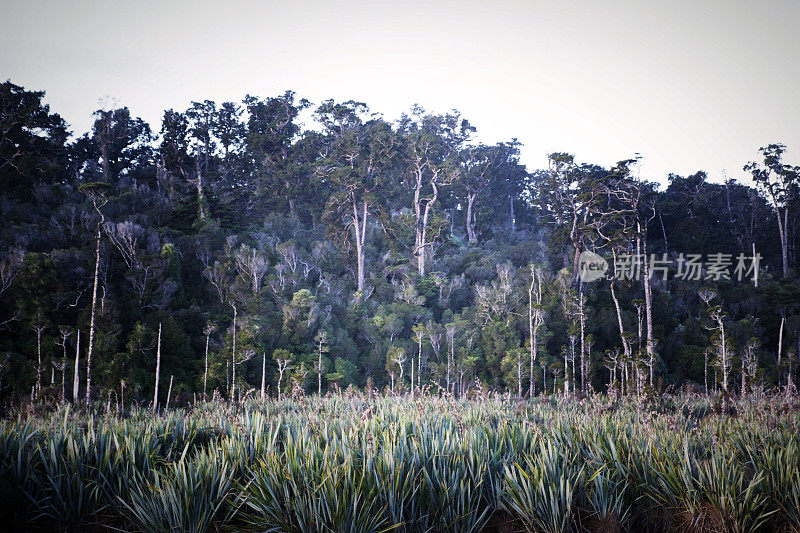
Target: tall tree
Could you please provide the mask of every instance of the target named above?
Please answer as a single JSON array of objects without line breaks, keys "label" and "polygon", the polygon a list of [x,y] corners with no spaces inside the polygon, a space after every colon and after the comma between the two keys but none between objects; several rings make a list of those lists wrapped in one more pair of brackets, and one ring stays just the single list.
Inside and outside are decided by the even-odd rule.
[{"label": "tall tree", "polygon": [[763,157],[763,165],[756,162],[751,162],[744,166],[744,170],[751,172],[756,185],[769,200],[777,219],[782,261],[782,276],[787,277],[789,268],[789,252],[790,212],[800,184],[800,167],[784,164],[782,158],[787,148],[782,144],[775,143],[759,149]]},{"label": "tall tree", "polygon": [[81,186],[81,190],[89,197],[91,202],[98,217],[95,240],[95,262],[94,275],[92,287],[92,295],[90,319],[89,341],[87,355],[87,366],[86,389],[85,400],[87,408],[91,403],[92,357],[94,353],[95,345],[95,326],[97,310],[97,303],[99,276],[102,229],[105,220],[105,216],[101,208],[107,203],[108,199],[106,195],[108,188],[108,184],[102,183],[89,183]]},{"label": "tall tree", "polygon": [[326,205],[324,219],[330,224],[329,228],[339,234],[334,236],[341,242],[348,242],[347,235],[351,232],[355,246],[357,271],[356,275],[358,299],[363,296],[365,287],[365,274],[367,223],[370,214],[381,216],[381,204],[377,189],[384,181],[398,150],[398,140],[388,123],[376,118],[365,123],[359,118],[368,111],[365,104],[351,101],[342,104],[326,101],[315,111],[318,119],[327,129],[329,141],[327,152],[317,167],[317,175],[319,179],[331,184],[334,189]]},{"label": "tall tree", "polygon": [[444,115],[425,115],[423,110],[417,106],[412,110],[411,116],[404,116],[399,123],[405,141],[404,150],[408,163],[409,181],[413,194],[413,207],[415,240],[412,255],[416,258],[419,275],[424,277],[426,273],[426,259],[430,252],[430,248],[439,232],[429,233],[433,211],[440,194],[440,187],[451,184],[457,178],[460,171],[456,157],[460,148],[475,130],[468,121],[456,113]]},{"label": "tall tree", "polygon": [[43,103],[44,91],[29,91],[9,81],[0,83],[0,190],[15,196],[31,194],[35,184],[55,182],[65,178],[68,167],[66,143],[68,135],[67,125],[59,115],[50,112],[49,106]]}]

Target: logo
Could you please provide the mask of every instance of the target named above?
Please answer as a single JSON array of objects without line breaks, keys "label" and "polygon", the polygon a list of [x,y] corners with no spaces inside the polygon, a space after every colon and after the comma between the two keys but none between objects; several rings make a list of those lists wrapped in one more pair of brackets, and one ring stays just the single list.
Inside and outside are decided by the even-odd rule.
[{"label": "logo", "polygon": [[603,278],[608,268],[608,263],[603,257],[593,252],[587,250],[582,252],[579,256],[578,261],[578,271],[579,279],[584,282],[592,282],[597,280]]}]

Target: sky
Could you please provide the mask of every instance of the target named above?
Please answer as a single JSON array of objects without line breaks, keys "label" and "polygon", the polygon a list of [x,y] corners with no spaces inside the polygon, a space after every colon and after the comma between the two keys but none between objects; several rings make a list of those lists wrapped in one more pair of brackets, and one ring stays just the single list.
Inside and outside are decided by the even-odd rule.
[{"label": "sky", "polygon": [[416,103],[432,113],[457,109],[478,128],[478,141],[492,143],[516,138],[523,143],[522,160],[531,168],[545,168],[547,154],[558,150],[573,153],[578,161],[608,166],[639,153],[643,156],[642,176],[663,183],[670,172],[685,175],[704,169],[715,182],[726,176],[747,181],[742,165],[758,157],[758,147],[774,142],[786,143],[791,164],[800,142],[800,30],[800,1],[754,1],[735,0],[483,1],[464,0],[392,1],[241,0],[215,1],[86,1],[0,0],[0,77],[31,89],[47,90],[46,100],[80,135],[90,127],[92,111],[115,100],[158,130],[164,108],[186,109],[192,100],[239,101],[247,94],[262,97],[275,96],[289,89],[317,104],[325,99],[362,101],[391,121]]}]

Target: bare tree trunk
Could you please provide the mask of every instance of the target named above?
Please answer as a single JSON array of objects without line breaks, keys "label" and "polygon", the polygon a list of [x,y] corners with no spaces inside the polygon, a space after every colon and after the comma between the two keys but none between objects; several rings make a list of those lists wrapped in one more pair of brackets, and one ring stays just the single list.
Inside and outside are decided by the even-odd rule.
[{"label": "bare tree trunk", "polygon": [[265,384],[266,356],[265,352],[262,352],[262,371],[261,384],[260,397],[263,402],[265,398]]},{"label": "bare tree trunk", "polygon": [[434,191],[433,197],[427,200],[421,220],[418,220],[417,241],[418,272],[423,278],[426,274],[426,256],[428,247],[430,243],[427,242],[427,232],[428,222],[431,210],[438,197],[438,188],[435,180],[430,180]]},{"label": "bare tree trunk", "polygon": [[787,277],[788,273],[788,242],[787,238],[788,220],[788,207],[783,209],[783,221],[781,215],[781,210],[776,207],[775,210],[777,217],[778,226],[782,257],[782,277]]},{"label": "bare tree trunk", "polygon": [[282,397],[282,381],[285,369],[286,369],[288,364],[288,360],[283,360],[279,359],[277,360],[279,373],[278,392],[278,401],[280,401]]},{"label": "bare tree trunk", "polygon": [[[38,360],[37,367],[37,377],[36,394],[38,395],[41,391],[42,385],[41,381],[42,371],[41,340],[41,335],[44,328],[41,323],[37,323],[36,327],[37,341],[37,356]],[[38,319],[41,320],[41,317]]]},{"label": "bare tree trunk", "polygon": [[546,379],[546,375],[547,369],[546,371],[546,367],[543,363],[542,368],[543,384],[542,389],[542,393],[544,396],[547,392]]},{"label": "bare tree trunk", "polygon": [[[398,360],[398,366],[400,371],[399,373],[398,382],[398,386],[402,389],[404,385],[403,377],[404,375],[403,361]],[[413,370],[413,365],[412,368]]]},{"label": "bare tree trunk", "polygon": [[741,358],[741,396],[744,397],[745,393],[746,378],[745,371],[745,358],[743,355]]},{"label": "bare tree trunk", "polygon": [[96,258],[94,276],[90,321],[89,342],[87,356],[87,365],[86,394],[85,392],[86,405],[89,406],[91,399],[91,367],[94,344],[94,335],[97,301],[100,255],[101,233],[101,223],[98,223],[96,237]]},{"label": "bare tree trunk", "polygon": [[236,340],[238,311],[235,303],[231,302],[230,305],[232,306],[234,311],[232,337],[232,356],[231,360],[232,372],[232,379],[231,384],[230,399],[235,401],[236,395]]},{"label": "bare tree trunk", "polygon": [[477,238],[475,227],[474,203],[478,194],[474,192],[468,192],[467,195],[466,228],[469,243],[476,242]]},{"label": "bare tree trunk", "polygon": [[171,397],[171,393],[173,382],[173,375],[170,375],[170,380],[168,390],[168,394],[165,406],[168,410],[170,403]]},{"label": "bare tree trunk", "polygon": [[206,200],[203,191],[203,170],[200,169],[199,159],[196,165],[196,172],[197,176],[194,181],[196,186],[198,206],[198,216],[200,221],[203,222],[207,220],[208,216],[206,209]]},{"label": "bare tree trunk", "polygon": [[536,342],[534,329],[533,312],[533,292],[535,284],[535,273],[533,269],[531,269],[532,279],[528,292],[529,300],[529,345],[530,365],[529,372],[530,376],[529,383],[529,397],[533,398],[534,369],[534,365],[536,353]]},{"label": "bare tree trunk", "polygon": [[79,396],[79,366],[80,344],[80,332],[79,328],[76,328],[76,334],[77,332],[76,341],[75,362],[74,366],[73,389],[73,402],[77,404]]},{"label": "bare tree trunk", "polygon": [[615,290],[615,282],[613,279],[610,284],[610,288],[612,299],[615,305],[621,341],[623,346],[623,353],[626,360],[630,357],[630,346],[624,330],[623,319],[619,302]]},{"label": "bare tree trunk", "polygon": [[159,327],[157,341],[157,354],[155,382],[154,391],[153,406],[153,410],[157,412],[158,406],[158,393],[160,374],[161,352],[161,333],[162,327],[160,322]]},{"label": "bare tree trunk", "polygon": [[785,321],[785,317],[782,313],[781,322],[779,331],[778,348],[777,358],[778,374],[778,383],[780,383],[781,366],[782,356],[782,352],[783,336]]},{"label": "bare tree trunk", "polygon": [[365,282],[365,245],[366,223],[368,212],[368,207],[366,202],[364,202],[363,211],[363,217],[359,216],[358,205],[355,199],[353,199],[353,224],[355,236],[357,260],[357,291],[363,294]]},{"label": "bare tree trunk", "polygon": [[454,322],[445,326],[446,335],[449,343],[448,350],[448,355],[446,373],[446,384],[448,393],[453,393],[452,389],[454,385],[452,375],[452,368],[454,360],[454,349],[455,335],[456,331]]},{"label": "bare tree trunk", "polygon": [[573,395],[575,395],[577,390],[576,383],[577,382],[576,375],[576,370],[575,368],[577,359],[575,353],[575,347],[574,342],[571,348],[571,359],[572,375],[572,379],[571,386]]},{"label": "bare tree trunk", "polygon": [[209,345],[210,333],[208,333],[206,337],[205,352],[205,361],[203,383],[203,399],[206,400],[207,398],[206,394],[207,392],[207,386],[208,364],[208,359]]},{"label": "bare tree trunk", "polygon": [[[646,241],[642,235],[636,239],[639,241],[642,252],[643,283],[644,287],[646,324],[646,347],[648,356],[649,378],[651,387],[655,387],[654,378],[655,352],[655,344],[653,334],[652,299],[652,293],[650,281],[650,267],[647,255],[647,250]],[[640,227],[640,234],[644,230]]]},{"label": "bare tree trunk", "polygon": [[[415,392],[414,370],[414,364],[413,353],[410,358],[411,359],[410,363],[410,369],[411,371],[410,375],[411,387],[411,396],[413,400]],[[421,349],[421,341],[420,343],[420,351]]]},{"label": "bare tree trunk", "polygon": [[[543,322],[541,306],[542,294],[542,273],[537,271],[536,267],[531,266],[531,283],[528,290],[529,302],[529,329],[530,367],[529,397],[533,397],[534,393],[534,367],[537,356],[538,348],[538,331]],[[534,314],[534,296],[535,294],[537,308]]]},{"label": "bare tree trunk", "polygon": [[418,389],[419,387],[421,391],[421,381],[422,365],[422,361],[421,352],[418,361],[417,383]]},{"label": "bare tree trunk", "polygon": [[586,321],[584,311],[585,296],[582,293],[582,282],[579,282],[579,313],[580,335],[580,366],[581,386],[581,390],[584,394],[586,391],[586,363],[585,354],[586,350],[585,345],[585,331]]},{"label": "bare tree trunk", "polygon": [[729,372],[728,355],[725,336],[724,323],[721,317],[719,320],[719,324],[721,336],[722,359],[721,361],[722,365],[723,383],[723,389],[727,396],[728,390],[728,376]]},{"label": "bare tree trunk", "polygon": [[754,263],[754,273],[753,271],[754,279],[754,284],[755,288],[758,288],[758,273],[759,275],[758,268],[758,264],[756,261],[756,250],[755,241],[753,241],[752,244],[752,255]]}]

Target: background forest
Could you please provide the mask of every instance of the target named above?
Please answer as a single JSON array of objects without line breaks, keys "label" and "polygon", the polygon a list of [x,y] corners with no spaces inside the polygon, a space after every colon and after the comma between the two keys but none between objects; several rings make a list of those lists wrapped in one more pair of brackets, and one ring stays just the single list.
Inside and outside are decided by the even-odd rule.
[{"label": "background forest", "polygon": [[[327,101],[314,105],[290,92],[272,98],[245,97],[242,103],[196,102],[187,110],[167,110],[160,125],[149,125],[123,107],[97,110],[92,131],[77,137],[42,100],[44,94],[5,82],[0,87],[0,402],[7,407],[31,396],[152,402],[183,402],[204,393],[230,399],[256,390],[273,396],[353,387],[402,391],[411,386],[460,395],[479,388],[524,395],[555,391],[628,393],[690,385],[732,392],[794,385],[800,345],[800,293],[797,280],[798,168],[785,163],[780,143],[753,150],[753,162],[726,183],[709,183],[705,173],[671,177],[664,188],[641,177],[636,157],[610,168],[580,162],[580,154],[553,153],[548,169],[526,169],[520,162],[517,140],[486,146],[472,141],[476,128],[456,112],[435,116],[416,106],[395,122],[388,122],[361,103]],[[666,280],[645,268],[641,280],[609,278],[583,284],[576,275],[580,251],[591,250],[610,260],[628,254],[673,258],[675,266]],[[732,275],[738,255],[762,255],[758,283],[701,272],[701,280],[678,279],[681,254],[730,254]],[[314,117],[305,130],[300,118]]]}]

